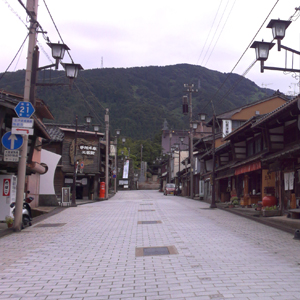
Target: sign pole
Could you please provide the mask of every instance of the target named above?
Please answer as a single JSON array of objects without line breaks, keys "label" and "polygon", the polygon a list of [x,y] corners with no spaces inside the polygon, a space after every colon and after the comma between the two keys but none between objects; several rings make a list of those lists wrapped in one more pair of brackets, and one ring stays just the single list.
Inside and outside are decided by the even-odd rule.
[{"label": "sign pole", "polygon": [[[20,231],[22,227],[22,212],[25,184],[26,168],[28,148],[28,136],[24,135],[23,139],[24,139],[23,145],[21,149],[21,155],[20,160],[18,166],[18,170],[17,193],[16,198],[15,217],[13,229],[15,231]],[[33,54],[36,43],[37,27],[37,23],[31,17],[30,21],[29,38],[27,59],[27,63],[25,79],[24,94],[24,101],[29,103],[30,96],[31,80],[32,68]],[[38,0],[27,0],[27,8],[32,14],[36,19],[37,17]]]}]

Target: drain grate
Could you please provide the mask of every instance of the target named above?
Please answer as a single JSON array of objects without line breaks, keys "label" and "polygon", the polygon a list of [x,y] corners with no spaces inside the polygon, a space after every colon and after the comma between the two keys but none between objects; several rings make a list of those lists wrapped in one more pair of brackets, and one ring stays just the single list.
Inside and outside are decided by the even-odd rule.
[{"label": "drain grate", "polygon": [[153,205],[153,203],[147,203],[145,204],[139,204],[142,205]]},{"label": "drain grate", "polygon": [[154,211],[156,210],[137,210],[140,212],[145,212]]},{"label": "drain grate", "polygon": [[65,225],[67,223],[48,223],[46,224],[39,224],[34,227],[61,227]]},{"label": "drain grate", "polygon": [[143,255],[145,256],[162,255],[169,255],[170,253],[168,247],[154,247],[152,248],[144,248],[143,251]]},{"label": "drain grate", "polygon": [[137,225],[138,224],[158,224],[163,222],[160,221],[138,221]]},{"label": "drain grate", "polygon": [[176,250],[175,246],[165,246],[161,247],[146,247],[136,248],[136,257],[145,256],[165,255],[178,254],[177,250]]}]

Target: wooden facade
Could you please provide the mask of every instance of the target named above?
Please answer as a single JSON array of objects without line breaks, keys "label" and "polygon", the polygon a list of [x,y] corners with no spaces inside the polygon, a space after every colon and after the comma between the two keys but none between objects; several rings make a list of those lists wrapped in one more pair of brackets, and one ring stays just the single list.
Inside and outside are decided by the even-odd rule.
[{"label": "wooden facade", "polygon": [[56,170],[54,182],[55,184],[55,192],[58,198],[61,198],[62,187],[72,187],[74,172],[74,162],[76,165],[76,199],[99,199],[100,183],[101,181],[105,181],[105,143],[99,140],[103,138],[103,133],[97,133],[86,130],[77,130],[76,139],[77,139],[76,156],[74,152],[75,148],[75,129],[70,126],[55,124],[56,125],[47,124],[47,128],[52,128],[51,134],[52,132],[52,142],[48,145],[44,145],[45,149],[61,155],[61,160]]}]

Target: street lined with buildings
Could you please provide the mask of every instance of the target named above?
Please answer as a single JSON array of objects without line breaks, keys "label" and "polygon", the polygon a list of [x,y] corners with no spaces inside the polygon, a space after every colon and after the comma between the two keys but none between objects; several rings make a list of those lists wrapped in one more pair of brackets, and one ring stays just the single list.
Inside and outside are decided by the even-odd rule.
[{"label": "street lined with buildings", "polygon": [[300,291],[299,283],[300,275],[299,240],[294,240],[292,235],[218,209],[209,209],[209,204],[182,197],[166,196],[156,191],[120,191],[109,200],[69,208],[17,233],[11,234],[0,239],[0,299],[177,299],[299,299]]}]

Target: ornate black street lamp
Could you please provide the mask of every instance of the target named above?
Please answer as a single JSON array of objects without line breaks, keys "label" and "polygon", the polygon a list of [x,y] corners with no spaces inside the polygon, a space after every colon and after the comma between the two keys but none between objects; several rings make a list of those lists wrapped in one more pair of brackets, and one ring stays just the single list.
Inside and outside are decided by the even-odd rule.
[{"label": "ornate black street lamp", "polygon": [[[269,51],[276,43],[262,41],[262,42],[255,41],[251,46],[251,48],[254,48],[256,52],[256,59],[260,61],[261,65],[261,73],[263,73],[265,69],[270,70],[274,70],[288,72],[300,72],[299,69],[289,68],[270,67],[263,64],[268,59]],[[281,44],[281,40],[285,37],[285,32],[289,25],[290,25],[291,21],[287,21],[279,20],[272,19],[266,27],[272,29],[273,37],[277,41],[278,47],[278,51],[281,51],[281,47],[287,51],[295,54],[300,55],[300,52],[285,46]],[[287,60],[286,62],[285,66],[287,64]]]}]

